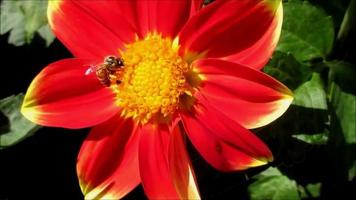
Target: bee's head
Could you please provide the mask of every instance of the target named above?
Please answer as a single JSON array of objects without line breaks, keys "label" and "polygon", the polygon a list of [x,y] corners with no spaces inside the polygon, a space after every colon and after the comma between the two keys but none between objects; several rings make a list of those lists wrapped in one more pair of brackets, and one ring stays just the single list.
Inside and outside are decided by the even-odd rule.
[{"label": "bee's head", "polygon": [[120,68],[124,65],[123,62],[124,61],[120,58],[118,58],[114,56],[107,56],[104,61],[105,64],[108,65],[108,66],[110,70],[114,70]]}]

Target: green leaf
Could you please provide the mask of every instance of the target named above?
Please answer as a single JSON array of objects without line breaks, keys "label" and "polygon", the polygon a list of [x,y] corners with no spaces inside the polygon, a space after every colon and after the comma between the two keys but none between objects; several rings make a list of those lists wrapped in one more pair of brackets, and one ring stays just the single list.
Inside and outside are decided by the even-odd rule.
[{"label": "green leaf", "polygon": [[286,200],[284,199],[293,200],[298,200],[300,199],[296,182],[281,174],[277,168],[270,167],[265,171],[258,175],[254,177],[256,181],[248,186],[248,190],[251,200]]},{"label": "green leaf", "polygon": [[355,152],[356,148],[356,107],[355,84],[355,66],[344,62],[334,62],[330,65],[329,82],[329,97],[331,114],[330,125],[333,138],[330,144],[335,154],[335,160],[337,160],[338,164],[342,171],[348,170],[348,179],[351,180],[355,177],[356,166],[356,156]]},{"label": "green leaf", "polygon": [[325,63],[329,68],[330,66],[330,71],[329,80],[333,81],[343,89],[341,90],[351,93],[355,94],[356,92],[356,82],[355,84],[356,76],[356,66],[353,65],[344,61],[330,61]]},{"label": "green leaf", "polygon": [[263,68],[264,72],[272,76],[283,83],[289,88],[293,90],[294,89],[296,88],[301,84],[307,81],[310,77],[312,72],[310,68],[303,64],[302,64],[295,59],[293,55],[277,51],[273,54],[273,55],[271,60],[264,69]]},{"label": "green leaf", "polygon": [[321,195],[320,194],[321,183],[316,183],[314,184],[309,184],[305,187],[308,192],[309,193],[311,197],[316,198],[317,198]]},{"label": "green leaf", "polygon": [[20,21],[11,31],[8,39],[8,43],[12,44],[16,46],[21,46],[25,44],[26,43],[25,36],[26,38],[26,34],[25,31],[23,27],[24,27],[24,21]]},{"label": "green leaf", "polygon": [[293,104],[296,105],[303,107],[317,109],[326,110],[327,108],[326,93],[325,94],[323,83],[321,79],[319,74],[313,72],[311,80],[308,81],[303,84],[294,91],[294,100]]},{"label": "green leaf", "polygon": [[328,138],[327,134],[323,133],[318,133],[320,134],[311,134],[313,135],[307,134],[303,134],[293,135],[293,137],[298,139],[299,140],[303,141],[309,144],[319,145],[326,144],[328,139]]},{"label": "green leaf", "polygon": [[352,164],[351,162],[351,166],[348,173],[349,181],[352,181],[356,176],[356,159]]},{"label": "green leaf", "polygon": [[345,39],[352,33],[352,29],[355,29],[354,25],[356,22],[356,2],[355,0],[351,0],[347,9],[344,15],[344,17],[342,21],[341,26],[338,33],[337,38],[339,40],[342,42],[345,42]]},{"label": "green leaf", "polygon": [[310,183],[303,187],[304,186],[299,185],[298,187],[300,195],[302,199],[311,199],[318,198],[320,197],[320,193],[321,183]]},{"label": "green leaf", "polygon": [[278,45],[277,50],[288,53],[289,52],[293,54],[299,61],[309,61],[318,58],[325,58],[330,52],[332,48],[334,39],[334,29],[332,19],[331,17],[327,16],[323,10],[314,6],[307,2],[291,1],[284,4],[284,16],[281,37]]},{"label": "green leaf", "polygon": [[36,31],[41,27],[47,24],[46,12],[47,6],[47,1],[24,1],[20,8],[22,11],[24,15],[25,21],[25,28],[26,38],[25,38],[27,43],[30,43],[33,38]]},{"label": "green leaf", "polygon": [[23,16],[21,13],[17,12],[16,11],[16,10],[11,2],[12,1],[3,1],[1,5],[1,9],[0,18],[1,22],[0,27],[0,34],[4,34],[6,33],[15,27],[23,21]]},{"label": "green leaf", "polygon": [[331,122],[340,123],[341,130],[346,144],[356,144],[356,97],[355,95],[356,91],[355,87],[356,73],[356,66],[350,64],[342,61],[334,61],[326,63],[330,68],[329,78],[330,84],[330,89],[329,98],[337,119]]},{"label": "green leaf", "polygon": [[45,39],[47,48],[53,41],[54,41],[55,37],[50,28],[48,24],[44,26],[43,26],[39,29],[38,30],[39,35],[43,38]]},{"label": "green leaf", "polygon": [[29,44],[33,39],[35,34],[37,33],[46,41],[47,47],[53,40],[54,35],[50,36],[51,32],[46,32],[47,20],[46,14],[47,4],[47,0],[27,1],[14,0],[10,1],[3,1],[1,4],[1,23],[0,34],[5,34],[10,31],[8,42],[16,46],[20,46],[25,44]]},{"label": "green leaf", "polygon": [[0,100],[0,113],[2,117],[0,125],[0,149],[8,147],[15,144],[32,135],[36,131],[41,127],[31,122],[24,118],[20,112],[20,108],[23,101],[24,94],[20,94],[15,96],[15,95]]},{"label": "green leaf", "polygon": [[346,144],[356,144],[356,96],[350,93],[345,92],[340,88],[341,87],[334,82],[331,85],[331,103],[335,112],[336,116],[337,119],[333,120],[332,123],[340,123],[341,130],[343,135],[343,138]]}]

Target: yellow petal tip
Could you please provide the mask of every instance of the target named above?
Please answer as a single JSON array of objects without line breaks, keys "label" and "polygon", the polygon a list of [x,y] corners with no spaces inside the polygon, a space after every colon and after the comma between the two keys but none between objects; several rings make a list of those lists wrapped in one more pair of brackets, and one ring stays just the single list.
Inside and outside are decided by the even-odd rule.
[{"label": "yellow petal tip", "polygon": [[22,106],[21,111],[22,115],[27,119],[34,123],[38,122],[39,111],[36,109],[32,107],[26,107]]},{"label": "yellow petal tip", "polygon": [[54,13],[58,12],[60,10],[60,6],[63,1],[61,0],[50,0],[52,1],[48,1],[47,13],[48,21],[49,25],[53,28],[54,27],[53,18]]},{"label": "yellow petal tip", "polygon": [[249,167],[256,167],[268,164],[268,162],[269,162],[273,161],[273,157],[269,157],[271,158],[263,158],[254,160],[250,165],[249,163]]},{"label": "yellow petal tip", "polygon": [[280,0],[263,0],[263,2],[267,7],[270,11],[274,13],[282,4],[282,1]]}]

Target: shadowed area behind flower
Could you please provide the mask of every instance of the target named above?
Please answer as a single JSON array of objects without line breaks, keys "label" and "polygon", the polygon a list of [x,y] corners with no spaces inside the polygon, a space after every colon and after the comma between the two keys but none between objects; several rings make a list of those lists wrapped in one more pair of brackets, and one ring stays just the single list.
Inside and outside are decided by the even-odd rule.
[{"label": "shadowed area behind flower", "polygon": [[[121,19],[120,29],[129,24],[134,25],[125,32],[136,31],[138,36],[114,38],[111,43],[105,43],[98,53],[85,52],[84,44],[72,46],[70,33],[57,37],[77,56],[93,55],[96,61],[83,62],[83,72],[79,77],[73,64],[62,65],[69,71],[63,72],[53,64],[41,73],[31,95],[27,95],[28,107],[37,121],[46,125],[72,128],[87,127],[94,123],[107,122],[95,127],[84,141],[79,158],[75,158],[82,140],[89,130],[78,131],[62,129],[44,128],[34,136],[19,143],[0,151],[1,159],[6,172],[0,198],[20,198],[19,187],[28,196],[45,197],[56,193],[62,198],[82,198],[79,185],[87,198],[115,198],[127,194],[123,199],[141,199],[176,195],[182,198],[187,197],[194,198],[199,184],[199,196],[204,199],[227,198],[236,197],[240,199],[312,199],[347,198],[355,181],[355,159],[353,155],[356,139],[354,121],[355,112],[354,73],[354,63],[348,55],[352,48],[344,41],[352,41],[353,23],[349,18],[355,14],[351,4],[348,8],[349,1],[317,1],[301,2],[297,0],[284,2],[284,16],[280,42],[271,60],[263,70],[290,88],[294,94],[293,105],[280,117],[288,105],[276,112],[279,96],[291,93],[260,73],[245,69],[240,63],[259,70],[268,60],[271,51],[255,54],[261,49],[273,49],[274,44],[268,39],[280,34],[272,31],[281,24],[281,20],[273,21],[274,25],[265,30],[266,34],[251,47],[239,53],[221,57],[221,54],[232,52],[231,48],[241,48],[250,42],[246,40],[239,46],[214,51],[194,52],[206,48],[218,49],[214,40],[227,29],[203,29],[205,24],[212,18],[222,27],[228,10],[223,4],[211,4],[214,11],[221,9],[226,13],[211,16],[205,20],[194,19],[186,27],[182,26],[197,7],[192,7],[183,18],[165,18],[176,21],[188,33],[181,33],[182,40],[179,55],[193,65],[191,74],[197,77],[185,77],[194,90],[187,90],[179,115],[172,115],[173,120],[171,126],[151,125],[152,121],[137,126],[127,117],[125,121],[113,118],[101,111],[106,118],[94,118],[95,106],[89,106],[93,111],[78,115],[58,115],[58,108],[72,106],[81,113],[80,100],[76,105],[67,99],[102,87],[104,92],[112,89],[103,87],[94,75],[89,78],[95,86],[85,90],[77,90],[75,84],[91,65],[102,62],[105,55],[118,53],[117,46],[110,47],[111,44],[134,39],[142,40],[151,27],[162,28],[164,35],[178,34],[179,28],[156,21],[152,23],[141,18],[132,18],[132,9],[123,4],[114,15],[124,11],[127,21]],[[6,49],[4,58],[10,59],[8,66],[22,65],[27,73],[18,73],[19,67],[7,67],[2,70],[6,74],[17,74],[18,82],[2,80],[7,87],[1,89],[3,97],[25,91],[31,80],[41,68],[51,62],[70,56],[57,40],[47,51],[36,36],[36,43],[29,46],[17,48],[6,45],[7,34],[1,38]],[[254,159],[265,160],[258,155],[266,154],[269,159],[272,151],[274,159],[269,165],[234,173],[222,173],[218,171],[238,167],[244,168],[243,156],[247,155]],[[95,13],[96,19],[108,19],[112,12],[96,12],[96,7],[84,2],[83,6],[77,3],[76,8],[58,3],[52,8],[71,10],[66,14],[75,13],[80,14],[82,7],[89,13]],[[11,136],[17,122],[10,116],[16,116],[16,108],[13,112],[7,108],[0,113],[6,113],[1,128],[0,142],[3,146],[3,136]],[[256,142],[250,143],[256,136],[241,129],[238,135],[234,134],[239,129],[239,124],[257,134],[270,148],[271,152],[261,144],[256,150]],[[73,74],[71,91],[64,88],[66,78],[56,80],[57,74]],[[188,38],[189,26],[198,27],[201,21],[203,25],[199,30],[190,32],[199,36]],[[43,107],[43,102],[59,102],[68,102],[59,106],[54,104]],[[137,142],[141,159],[135,160],[134,151]],[[78,159],[78,167],[79,184],[73,169]],[[181,121],[178,129],[173,127],[179,118],[183,118],[184,130]],[[52,20],[52,26],[59,26],[61,17]],[[72,31],[63,24],[55,30]],[[43,80],[52,81],[56,87],[43,84]],[[17,101],[11,96],[6,101],[13,105]],[[247,87],[231,87],[231,81]],[[198,129],[205,130],[196,135],[189,131]],[[168,122],[170,118],[160,118],[159,122]],[[233,24],[238,22],[238,17],[228,21]],[[236,154],[231,147],[243,150]],[[105,3],[101,3],[107,10],[112,8]],[[204,41],[213,41],[207,44],[198,40],[205,37]],[[219,153],[224,158],[214,157],[214,153]],[[159,184],[152,177],[161,177]],[[112,47],[114,53],[104,53]],[[225,64],[237,60],[240,64]],[[261,117],[263,113],[270,113],[268,117]],[[132,190],[143,179],[144,183]],[[52,94],[56,93],[61,94],[61,99]],[[40,50],[42,55],[32,54]],[[83,95],[90,103],[89,95]],[[49,108],[46,115],[40,113]],[[248,161],[246,166],[256,165]],[[237,28],[232,33],[239,35]],[[142,135],[141,141],[134,138]],[[182,137],[173,140],[173,135]],[[233,108],[238,108],[239,112],[233,112]],[[121,173],[121,168],[125,169],[127,173]],[[196,168],[195,175],[190,172]],[[213,59],[225,59],[217,62]],[[155,165],[144,163],[151,163],[156,160]],[[149,17],[153,16],[142,10]],[[121,159],[114,159],[118,154]],[[290,102],[291,98],[282,100]],[[186,185],[192,186],[188,191]],[[204,59],[197,62],[193,59]],[[161,162],[168,158],[169,162]]]}]

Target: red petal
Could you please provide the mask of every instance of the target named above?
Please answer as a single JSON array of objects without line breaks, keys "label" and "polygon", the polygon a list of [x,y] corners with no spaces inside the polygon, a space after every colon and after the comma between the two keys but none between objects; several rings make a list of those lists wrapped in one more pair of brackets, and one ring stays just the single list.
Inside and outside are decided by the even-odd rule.
[{"label": "red petal", "polygon": [[22,108],[22,112],[24,116],[35,123],[45,126],[50,126],[70,128],[80,128],[93,126],[103,122],[109,119],[120,110],[115,104],[114,94],[110,88],[105,87],[100,84],[95,75],[86,76],[85,73],[91,63],[90,61],[78,59],[66,59],[51,64],[41,71],[33,81],[30,86],[26,94]]},{"label": "red petal", "polygon": [[182,134],[177,125],[174,130],[171,132],[171,136],[169,148],[169,166],[173,182],[179,195],[180,199],[200,199],[199,191],[198,190],[194,172],[187,153],[185,147],[185,139]]},{"label": "red petal", "polygon": [[201,9],[203,8],[203,6],[204,0],[191,0],[192,2],[191,11],[191,15],[190,13],[191,17],[193,15]]},{"label": "red petal", "polygon": [[202,97],[198,97],[198,101],[191,113],[183,113],[181,116],[188,135],[193,144],[204,158],[214,167],[222,171],[241,170],[251,167],[266,164],[268,160],[272,160],[272,154],[266,145],[257,137],[252,133],[224,115],[217,110],[210,106],[208,102]]},{"label": "red petal", "polygon": [[165,1],[153,0],[146,1],[136,0],[129,1],[118,1],[119,7],[121,7],[120,11],[126,16],[130,22],[137,25],[139,31],[139,35],[143,37],[150,32],[158,32],[167,37],[174,38],[178,33],[189,18],[191,13],[196,7],[200,0]]},{"label": "red petal", "polygon": [[224,59],[232,62],[236,62],[241,64],[258,70],[264,67],[269,60],[276,46],[280,36],[283,16],[283,8],[281,3],[279,7],[276,12],[275,17],[269,28],[262,38],[257,42],[249,48],[236,54],[223,58]]},{"label": "red petal", "polygon": [[215,57],[224,57],[247,49],[261,39],[273,24],[273,20],[275,17],[276,3],[280,0],[272,1],[251,0],[249,1],[216,1],[203,9],[189,20],[182,30],[179,36],[181,46],[182,44],[181,52],[187,59],[191,59],[192,56]]},{"label": "red petal", "polygon": [[120,199],[132,190],[140,183],[140,179],[138,163],[138,153],[139,135],[135,130],[135,126],[131,120],[125,120],[121,119],[117,116],[116,116],[106,122],[93,128],[83,144],[78,156],[77,171],[83,193],[84,193],[86,199]]},{"label": "red petal", "polygon": [[147,124],[140,129],[141,139],[139,149],[139,164],[141,176],[142,183],[146,194],[150,199],[178,199],[178,195],[174,186],[169,169],[168,160],[168,151],[170,139],[170,134],[167,125],[155,125]]},{"label": "red petal", "polygon": [[115,1],[78,1],[62,0],[60,1],[49,1],[48,12],[48,17],[49,23],[55,34],[67,47],[76,57],[83,58],[88,58],[101,61],[106,55],[118,55],[118,49],[123,47],[125,43],[134,42],[136,30],[126,19],[126,16],[119,12],[119,4]]},{"label": "red petal", "polygon": [[261,72],[238,64],[220,60],[210,59],[206,59],[196,62],[196,69],[201,75],[203,79],[200,90],[201,93],[206,96],[211,104],[226,115],[246,128],[255,128],[263,126],[273,121],[282,115],[289,106],[293,99],[291,91],[286,86],[267,75]]}]

